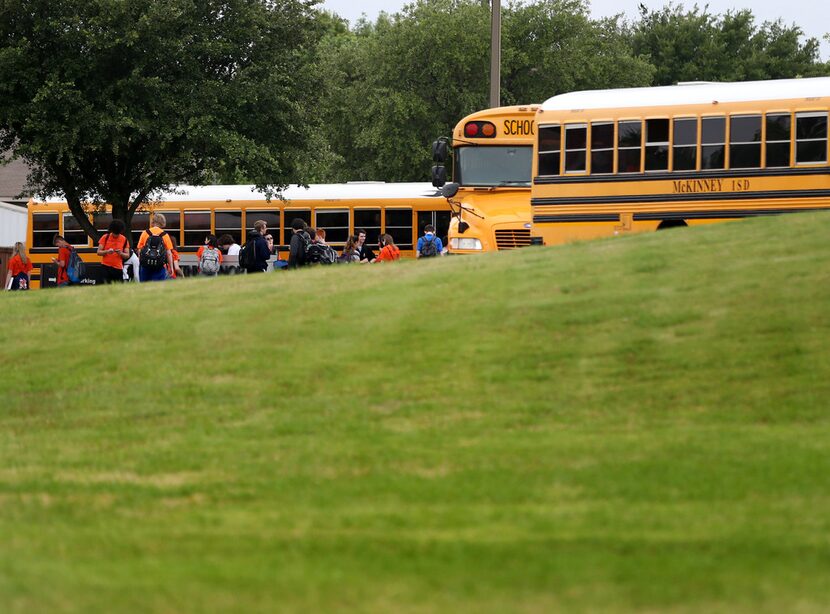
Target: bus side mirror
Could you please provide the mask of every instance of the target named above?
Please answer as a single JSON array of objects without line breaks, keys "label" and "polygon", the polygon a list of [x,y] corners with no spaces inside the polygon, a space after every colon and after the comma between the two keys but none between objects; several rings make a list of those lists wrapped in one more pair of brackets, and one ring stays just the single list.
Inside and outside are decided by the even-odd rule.
[{"label": "bus side mirror", "polygon": [[432,167],[432,185],[437,188],[442,188],[446,184],[447,180],[447,171],[445,167],[441,165],[437,165]]},{"label": "bus side mirror", "polygon": [[449,156],[447,137],[442,137],[432,143],[432,155],[433,161],[439,164],[442,164],[446,162]]},{"label": "bus side mirror", "polygon": [[451,198],[456,195],[459,189],[459,183],[449,183],[441,187],[442,196],[447,199]]}]

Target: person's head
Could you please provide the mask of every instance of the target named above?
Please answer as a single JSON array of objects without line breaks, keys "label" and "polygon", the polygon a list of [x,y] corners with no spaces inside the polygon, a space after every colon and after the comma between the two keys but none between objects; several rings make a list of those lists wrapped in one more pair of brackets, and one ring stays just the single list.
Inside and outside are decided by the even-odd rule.
[{"label": "person's head", "polygon": [[425,226],[424,230],[425,234],[434,234],[435,232],[435,228],[433,225],[429,224]]},{"label": "person's head", "polygon": [[13,249],[13,256],[15,255],[19,256],[22,262],[25,263],[28,261],[25,245],[23,242],[15,242]]},{"label": "person's head", "polygon": [[306,225],[305,221],[300,218],[294,218],[291,225],[293,232],[299,232],[305,229]]},{"label": "person's head", "polygon": [[177,250],[178,244],[177,246],[177,241],[176,237],[171,234],[172,235],[168,235],[170,239],[172,246],[173,250]]},{"label": "person's head", "polygon": [[152,215],[151,226],[162,228],[166,228],[166,218],[163,214],[159,213],[155,213]]},{"label": "person's head", "polygon": [[356,244],[359,247],[363,245],[366,239],[366,230],[361,228],[355,229],[355,235],[357,239]]},{"label": "person's head", "polygon": [[307,232],[311,241],[314,242],[316,239],[317,235],[317,231],[316,229],[312,227],[308,227],[307,229],[306,227],[306,232]]},{"label": "person's head", "polygon": [[53,245],[59,248],[68,247],[69,245],[63,236],[59,234],[55,234],[53,238]]},{"label": "person's head", "polygon": [[326,233],[325,229],[319,228],[317,229],[316,230],[316,237],[318,242],[325,243],[326,237]]},{"label": "person's head", "polygon": [[394,246],[395,244],[393,239],[391,235],[389,234],[382,234],[379,242],[381,246],[387,246],[389,245]]},{"label": "person's head", "polygon": [[356,235],[352,235],[348,237],[348,238],[344,247],[344,251],[350,252],[354,250],[357,244],[357,240],[358,240]]},{"label": "person's head", "polygon": [[226,251],[235,242],[232,236],[228,234],[225,234],[218,238],[218,244],[220,248]]},{"label": "person's head", "polygon": [[257,232],[261,235],[265,235],[267,231],[267,223],[263,220],[257,220],[254,224],[254,228],[255,232]]},{"label": "person's head", "polygon": [[205,240],[205,244],[211,247],[212,248],[217,248],[218,246],[218,241],[216,236],[212,234],[210,234],[206,236]]},{"label": "person's head", "polygon": [[113,219],[109,225],[108,230],[109,234],[118,236],[124,234],[126,230],[125,224],[122,220],[118,219]]},{"label": "person's head", "polygon": [[270,233],[265,235],[265,239],[267,244],[268,244],[269,249],[272,249],[274,245],[274,241],[273,237]]}]

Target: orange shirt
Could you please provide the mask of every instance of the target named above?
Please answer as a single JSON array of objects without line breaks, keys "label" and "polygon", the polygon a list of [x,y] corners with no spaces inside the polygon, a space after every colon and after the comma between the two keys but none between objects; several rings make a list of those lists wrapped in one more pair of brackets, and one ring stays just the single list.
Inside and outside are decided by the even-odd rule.
[{"label": "orange shirt", "polygon": [[57,260],[64,262],[63,266],[59,266],[56,277],[56,283],[59,284],[69,282],[67,270],[71,254],[71,248],[67,247],[59,248]]},{"label": "orange shirt", "polygon": [[[105,250],[114,249],[120,252],[125,248],[128,239],[123,235],[112,235],[109,232],[101,237],[99,241],[99,247]],[[108,254],[102,257],[102,264],[119,270],[123,269],[123,260],[120,253]]]},{"label": "orange shirt", "polygon": [[30,273],[33,267],[30,259],[27,259],[26,263],[24,264],[20,255],[15,255],[9,262],[8,269],[14,277],[22,273]]},{"label": "orange shirt", "polygon": [[[138,242],[136,249],[140,252],[149,238],[149,234],[156,236],[166,231],[158,227],[152,227],[147,231],[143,231]],[[167,250],[172,251],[173,249],[172,241],[168,233],[163,236],[163,242]]]},{"label": "orange shirt", "polygon": [[400,251],[398,247],[393,245],[385,245],[381,250],[375,262],[392,261],[400,259]]}]

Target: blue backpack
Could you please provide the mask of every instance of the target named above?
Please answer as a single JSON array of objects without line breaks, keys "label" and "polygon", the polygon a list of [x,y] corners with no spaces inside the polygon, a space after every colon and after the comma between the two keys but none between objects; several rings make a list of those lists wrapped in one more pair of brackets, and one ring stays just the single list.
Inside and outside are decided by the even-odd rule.
[{"label": "blue backpack", "polygon": [[82,280],[86,278],[86,271],[84,263],[74,248],[70,248],[70,254],[69,261],[67,265],[67,276],[71,284],[78,284],[82,282]]}]

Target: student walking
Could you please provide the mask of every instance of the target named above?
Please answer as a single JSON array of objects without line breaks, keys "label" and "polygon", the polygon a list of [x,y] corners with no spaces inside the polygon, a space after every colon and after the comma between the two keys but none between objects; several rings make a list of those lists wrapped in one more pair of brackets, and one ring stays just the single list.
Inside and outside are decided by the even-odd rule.
[{"label": "student walking", "polygon": [[26,253],[25,244],[21,242],[15,242],[13,249],[13,255],[9,262],[7,275],[4,287],[8,290],[17,291],[29,290],[30,285],[30,274],[32,270],[32,264]]},{"label": "student walking", "polygon": [[172,261],[172,269],[167,269],[168,277],[173,279],[184,278],[184,274],[180,266],[180,255],[177,248],[178,248],[177,240],[174,236],[170,235],[170,240],[173,248],[171,253]]},{"label": "student walking", "polygon": [[425,235],[419,238],[417,245],[416,258],[426,258],[439,256],[443,256],[443,245],[440,238],[436,237],[434,225],[429,224],[424,227]]},{"label": "student walking", "polygon": [[221,252],[218,247],[217,238],[212,233],[206,237],[204,245],[199,248],[197,255],[199,273],[204,276],[217,276],[223,260]]},{"label": "student walking", "polygon": [[400,250],[394,243],[393,238],[388,234],[383,234],[380,240],[381,250],[375,261],[376,262],[380,262],[395,261],[400,259]]},{"label": "student walking", "polygon": [[59,287],[69,286],[70,282],[68,271],[69,264],[72,257],[73,248],[69,244],[62,235],[56,234],[53,239],[53,245],[58,248],[58,254],[57,258],[54,257],[50,259],[58,267],[56,275],[56,285]]},{"label": "student walking", "polygon": [[173,252],[174,248],[170,236],[164,230],[166,219],[162,213],[153,214],[149,230],[143,231],[137,245],[140,260],[139,275],[141,282],[166,280],[175,270],[173,259]]},{"label": "student walking", "polygon": [[102,257],[102,269],[105,284],[118,283],[124,283],[124,262],[130,255],[129,245],[125,235],[126,228],[123,220],[113,219],[109,226],[108,232],[101,237],[98,245],[97,254]]}]

